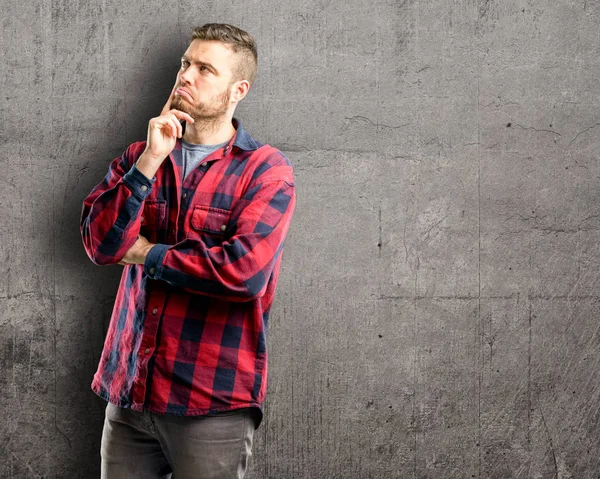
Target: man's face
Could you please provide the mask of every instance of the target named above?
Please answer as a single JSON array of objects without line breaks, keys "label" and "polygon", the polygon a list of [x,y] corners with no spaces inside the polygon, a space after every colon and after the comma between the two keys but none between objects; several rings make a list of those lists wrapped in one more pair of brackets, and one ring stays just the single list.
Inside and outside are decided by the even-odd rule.
[{"label": "man's face", "polygon": [[230,107],[232,69],[235,61],[234,53],[225,45],[217,41],[207,41],[195,39],[190,45],[182,57],[181,64],[177,77],[177,85],[183,89],[175,92],[171,107],[187,113],[195,119],[212,119],[224,117]]}]

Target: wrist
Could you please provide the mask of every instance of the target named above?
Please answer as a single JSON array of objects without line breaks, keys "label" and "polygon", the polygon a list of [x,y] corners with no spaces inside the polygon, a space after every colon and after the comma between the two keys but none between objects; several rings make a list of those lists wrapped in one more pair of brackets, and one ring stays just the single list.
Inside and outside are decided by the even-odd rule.
[{"label": "wrist", "polygon": [[144,262],[149,252],[155,244],[151,243],[147,245],[146,245],[143,251],[142,257],[142,261]]},{"label": "wrist", "polygon": [[146,152],[143,152],[135,163],[137,169],[149,179],[153,179],[157,171],[162,163],[166,157],[155,157],[150,155]]},{"label": "wrist", "polygon": [[163,162],[164,160],[168,155],[158,156],[150,153],[149,150],[145,149],[142,153],[138,159],[138,161],[142,160],[140,161],[146,162],[152,164],[159,164]]}]

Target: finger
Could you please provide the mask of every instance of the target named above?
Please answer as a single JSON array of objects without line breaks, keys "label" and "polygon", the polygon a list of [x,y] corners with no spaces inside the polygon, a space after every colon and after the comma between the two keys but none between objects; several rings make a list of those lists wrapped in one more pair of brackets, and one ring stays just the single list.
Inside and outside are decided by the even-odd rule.
[{"label": "finger", "polygon": [[186,122],[194,123],[194,119],[188,114],[179,110],[173,109],[168,112],[174,114],[178,119],[188,121]]},{"label": "finger", "polygon": [[174,115],[165,114],[150,120],[154,126],[164,131],[164,133],[177,137],[178,130],[176,125],[179,123],[177,119]]},{"label": "finger", "polygon": [[162,116],[155,119],[160,129],[165,135],[170,136],[174,135],[174,126],[172,122],[172,118],[168,116]]},{"label": "finger", "polygon": [[172,117],[170,117],[169,120],[169,125],[173,134],[173,136],[177,138],[179,135],[179,131],[177,125],[177,120]]},{"label": "finger", "polygon": [[177,129],[177,137],[181,137],[183,133],[181,124],[179,120],[175,115],[171,114],[171,117]]},{"label": "finger", "polygon": [[178,87],[178,83],[176,82],[170,94],[168,99],[161,112],[161,116],[167,113],[171,108],[171,104],[174,97],[175,92]]}]

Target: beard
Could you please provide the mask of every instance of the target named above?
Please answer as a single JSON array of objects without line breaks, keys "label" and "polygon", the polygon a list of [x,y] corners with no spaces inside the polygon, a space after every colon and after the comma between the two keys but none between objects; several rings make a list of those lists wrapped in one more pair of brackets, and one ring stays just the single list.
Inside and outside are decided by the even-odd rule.
[{"label": "beard", "polygon": [[201,102],[194,104],[190,103],[187,98],[180,95],[174,97],[171,104],[171,109],[176,109],[189,114],[196,122],[205,123],[214,123],[225,117],[229,106],[229,102],[231,94],[229,85],[223,93],[215,96],[208,102]]}]

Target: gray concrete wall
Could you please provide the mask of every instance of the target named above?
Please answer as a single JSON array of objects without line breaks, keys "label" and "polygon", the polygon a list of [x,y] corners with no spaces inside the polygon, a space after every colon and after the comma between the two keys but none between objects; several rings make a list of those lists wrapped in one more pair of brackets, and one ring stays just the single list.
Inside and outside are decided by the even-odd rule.
[{"label": "gray concrete wall", "polygon": [[256,434],[249,478],[596,478],[600,473],[600,308],[598,286],[600,209],[599,110],[600,3],[596,1],[470,0],[267,2],[117,1],[2,1],[1,76],[0,358],[0,477],[97,477],[104,403],[90,391],[122,267],[95,267],[84,253],[78,228],[82,200],[103,177],[110,161],[134,141],[145,139],[147,121],[161,110],[193,26],[213,21],[237,24],[254,35],[259,45],[259,81],[236,112],[252,135],[285,151],[295,167],[298,203],[285,254],[268,336],[270,378],[264,423]]}]

